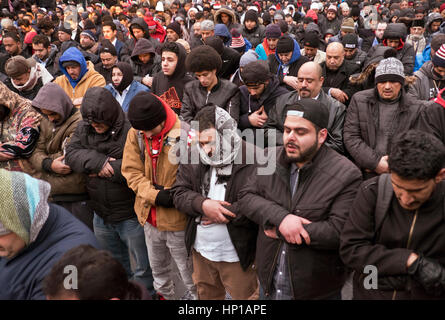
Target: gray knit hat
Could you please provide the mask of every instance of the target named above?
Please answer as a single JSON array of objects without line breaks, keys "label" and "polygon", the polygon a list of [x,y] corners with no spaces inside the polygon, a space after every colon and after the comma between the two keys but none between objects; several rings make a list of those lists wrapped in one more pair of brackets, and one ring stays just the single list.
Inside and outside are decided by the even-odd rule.
[{"label": "gray knit hat", "polygon": [[391,57],[386,59],[381,60],[375,71],[375,83],[386,82],[386,81],[399,82],[403,85],[405,83],[405,79],[404,68],[402,62],[395,58]]}]

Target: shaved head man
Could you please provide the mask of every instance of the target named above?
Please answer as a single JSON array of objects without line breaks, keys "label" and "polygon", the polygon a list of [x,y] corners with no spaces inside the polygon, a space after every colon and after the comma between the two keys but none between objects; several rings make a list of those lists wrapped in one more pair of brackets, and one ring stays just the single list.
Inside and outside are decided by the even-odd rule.
[{"label": "shaved head man", "polygon": [[349,85],[349,78],[352,74],[359,73],[360,69],[359,65],[345,60],[345,50],[343,44],[339,42],[331,42],[326,49],[326,61],[321,66],[323,70],[324,81],[323,88],[329,95],[344,104],[348,105],[350,99],[355,92],[356,89]]},{"label": "shaved head man", "polygon": [[297,90],[301,98],[316,98],[319,94],[322,87],[324,81],[324,77],[322,75],[322,70],[321,66],[317,63],[313,62],[307,62],[301,66],[298,72],[297,83]]},{"label": "shaved head man", "polygon": [[333,71],[338,70],[343,63],[344,62],[345,54],[344,48],[343,44],[342,44],[338,42],[332,42],[327,46],[326,51],[326,66],[328,69]]}]

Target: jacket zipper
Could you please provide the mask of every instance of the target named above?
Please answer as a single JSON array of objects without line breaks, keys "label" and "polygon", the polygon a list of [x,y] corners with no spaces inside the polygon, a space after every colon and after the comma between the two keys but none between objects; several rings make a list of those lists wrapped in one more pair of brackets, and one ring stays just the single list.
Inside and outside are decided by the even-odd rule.
[{"label": "jacket zipper", "polygon": [[[409,235],[406,248],[409,249],[409,246],[410,248],[413,233],[415,224],[417,219],[418,214],[418,210],[416,210],[414,216],[412,223],[410,228]],[[392,300],[395,300],[397,292],[395,289],[393,295]]]},{"label": "jacket zipper", "polygon": [[207,95],[205,104],[209,103],[208,102],[209,96],[211,92],[209,91],[207,91]]}]

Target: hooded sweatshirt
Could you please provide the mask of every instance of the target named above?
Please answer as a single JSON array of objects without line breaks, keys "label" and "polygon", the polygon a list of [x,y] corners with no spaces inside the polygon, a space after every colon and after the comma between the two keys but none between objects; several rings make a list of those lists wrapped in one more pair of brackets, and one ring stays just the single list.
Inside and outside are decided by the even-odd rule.
[{"label": "hooded sweatshirt", "polygon": [[36,97],[33,101],[33,107],[40,111],[43,109],[57,113],[61,118],[55,123],[50,122],[45,115],[40,128],[40,136],[35,150],[29,160],[30,167],[24,166],[24,171],[36,178],[44,180],[50,183],[51,187],[51,201],[65,201],[69,202],[80,201],[84,201],[88,199],[85,187],[85,176],[75,173],[71,173],[67,175],[60,175],[54,172],[51,167],[54,160],[65,154],[65,149],[81,118],[80,112],[73,105],[70,99],[59,85],[52,83],[48,83],[41,89]]},{"label": "hooded sweatshirt", "polygon": [[[95,70],[92,61],[86,61],[83,55],[77,48],[71,47],[65,51],[59,60],[59,67],[63,74],[55,79],[54,83],[58,84],[73,101],[78,98],[83,98],[86,92],[89,88],[98,86],[103,88],[106,84],[104,77]],[[78,79],[76,81],[70,77],[63,65],[65,61],[76,61],[81,67],[81,71]]]},{"label": "hooded sweatshirt", "polygon": [[143,30],[144,34],[144,38],[148,40],[152,43],[152,45],[156,47],[159,43],[159,42],[151,37],[149,33],[149,29],[147,24],[144,19],[140,18],[134,18],[131,22],[129,29],[129,32],[132,38],[128,40],[127,43],[129,50],[133,50],[137,42],[133,32],[133,27],[138,27],[138,28]]},{"label": "hooded sweatshirt", "polygon": [[230,47],[232,39],[231,33],[229,31],[226,25],[222,24],[216,24],[215,27],[215,31],[214,29],[215,36],[223,37],[224,45],[228,47]]},{"label": "hooded sweatshirt", "polygon": [[[152,76],[156,73],[161,70],[160,64],[160,60],[159,56],[155,52],[155,48],[149,40],[143,38],[139,39],[134,48],[131,57],[131,64],[134,71],[135,80],[141,81],[144,76],[148,75]],[[145,64],[140,61],[138,55],[147,53],[151,53],[151,58],[148,63]]]},{"label": "hooded sweatshirt", "polygon": [[[125,179],[121,174],[121,166],[125,142],[128,131],[131,127],[121,107],[109,91],[104,88],[90,88],[87,93],[82,104],[81,112],[83,120],[79,124],[66,150],[66,162],[74,172],[88,174],[98,174],[108,161],[114,171],[113,177],[107,178],[93,176],[87,178],[87,189],[91,199],[90,207],[107,223],[117,223],[135,217],[135,213],[132,209],[134,204],[134,194],[128,187]],[[91,126],[92,122],[107,124],[110,128],[104,133],[100,134]],[[110,158],[117,159],[109,162]]]},{"label": "hooded sweatshirt", "polygon": [[193,80],[193,76],[187,75],[185,64],[186,52],[182,45],[178,44],[179,52],[178,61],[174,72],[171,76],[167,76],[162,72],[157,73],[154,77],[153,81],[152,90],[154,94],[158,96],[164,101],[179,115],[182,104],[183,92],[185,86],[188,82]]},{"label": "hooded sweatshirt", "polygon": [[[284,79],[285,76],[292,76],[296,77],[298,75],[298,71],[302,64],[310,60],[305,56],[301,56],[300,48],[296,40],[292,39],[294,43],[294,48],[291,59],[287,64],[283,64],[279,57],[277,53],[268,57],[268,61],[271,73],[277,76],[281,84],[285,86]],[[291,91],[295,90],[290,86],[286,85],[286,88]]]}]

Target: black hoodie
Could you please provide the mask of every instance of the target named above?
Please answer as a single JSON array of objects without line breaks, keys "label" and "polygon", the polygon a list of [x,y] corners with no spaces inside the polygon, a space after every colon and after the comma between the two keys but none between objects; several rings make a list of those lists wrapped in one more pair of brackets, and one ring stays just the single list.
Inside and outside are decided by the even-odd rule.
[{"label": "black hoodie", "polygon": [[[83,99],[81,110],[83,119],[79,124],[67,147],[65,160],[75,173],[96,174],[101,171],[105,163],[109,162],[115,174],[111,178],[89,177],[87,181],[87,189],[91,199],[91,208],[107,223],[117,223],[137,216],[133,209],[135,196],[132,190],[128,188],[125,178],[121,175],[121,166],[126,137],[131,125],[126,119],[121,107],[109,91],[101,87],[93,87],[88,89]],[[91,125],[91,121],[110,125],[109,131],[99,135]],[[108,161],[110,157],[117,160]]]},{"label": "black hoodie", "polygon": [[[143,38],[138,40],[133,50],[131,58],[131,65],[134,71],[135,80],[140,82],[144,76],[148,75],[152,76],[161,70],[160,62],[160,57],[155,53],[155,48],[149,40]],[[145,64],[140,61],[138,55],[147,53],[151,53],[151,58],[148,63]]]},{"label": "black hoodie", "polygon": [[183,92],[185,85],[190,81],[195,79],[187,73],[185,65],[186,53],[185,49],[182,45],[178,44],[179,52],[178,61],[174,73],[170,76],[166,76],[162,71],[157,73],[154,77],[153,81],[152,90],[153,93],[161,98],[170,105],[171,108],[179,115],[182,104]]}]

